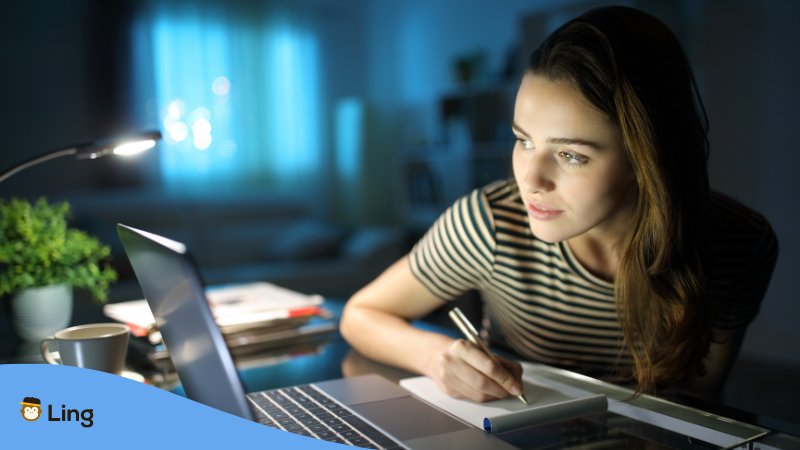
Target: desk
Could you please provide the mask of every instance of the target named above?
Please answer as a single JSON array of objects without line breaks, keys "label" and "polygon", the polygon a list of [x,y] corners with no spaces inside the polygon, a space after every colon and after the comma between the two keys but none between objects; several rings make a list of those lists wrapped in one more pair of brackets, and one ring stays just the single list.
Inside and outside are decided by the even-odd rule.
[{"label": "desk", "polygon": [[[377,373],[395,382],[411,374],[370,360],[351,350],[345,341],[335,332],[309,345],[297,345],[237,358],[241,376],[248,391],[257,391],[367,373]],[[505,433],[500,437],[521,448],[536,449],[569,448],[598,448],[699,449],[718,448],[695,440],[691,440],[685,435],[609,411],[577,419],[565,420]],[[722,415],[747,423],[769,429],[769,434],[739,448],[767,450],[772,449],[800,449],[800,432],[771,427],[758,416],[741,411],[726,410]],[[0,362],[32,363],[43,362],[38,352],[38,345],[7,341],[0,348]],[[176,377],[164,374],[146,373],[154,384],[181,393]],[[83,315],[73,320],[74,324],[106,320],[93,315]],[[341,312],[342,302],[329,301],[328,306],[336,313]],[[707,405],[703,410],[698,410],[699,417],[714,409],[714,405]],[[440,331],[449,332],[426,323],[416,325]],[[129,358],[128,365],[132,370],[143,369],[135,366],[134,360]],[[543,372],[541,376],[549,376],[549,372]],[[81,322],[81,317],[88,319]]]}]

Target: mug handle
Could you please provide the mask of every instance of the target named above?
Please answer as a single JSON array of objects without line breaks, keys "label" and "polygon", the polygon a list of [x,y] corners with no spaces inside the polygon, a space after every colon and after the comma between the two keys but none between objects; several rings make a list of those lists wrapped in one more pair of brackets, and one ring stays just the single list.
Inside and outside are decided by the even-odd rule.
[{"label": "mug handle", "polygon": [[49,342],[53,341],[55,340],[54,336],[49,336],[40,342],[40,347],[41,353],[46,362],[50,364],[61,364],[61,360],[53,357],[50,351],[49,346]]}]

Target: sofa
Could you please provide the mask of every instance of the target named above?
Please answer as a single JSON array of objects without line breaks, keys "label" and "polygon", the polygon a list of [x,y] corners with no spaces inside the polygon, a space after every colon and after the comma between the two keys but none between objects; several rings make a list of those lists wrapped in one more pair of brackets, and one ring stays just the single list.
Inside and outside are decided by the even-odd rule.
[{"label": "sofa", "polygon": [[111,301],[141,298],[142,294],[116,234],[116,224],[121,223],[153,232],[187,244],[207,285],[213,285],[264,280],[302,292],[332,297],[346,298],[371,280],[407,250],[402,228],[387,226],[354,226],[332,221],[319,216],[308,202],[285,195],[253,194],[195,199],[137,191],[108,192],[66,196],[71,205],[72,215],[71,225],[91,234],[112,248],[112,263],[121,277],[110,293]]}]

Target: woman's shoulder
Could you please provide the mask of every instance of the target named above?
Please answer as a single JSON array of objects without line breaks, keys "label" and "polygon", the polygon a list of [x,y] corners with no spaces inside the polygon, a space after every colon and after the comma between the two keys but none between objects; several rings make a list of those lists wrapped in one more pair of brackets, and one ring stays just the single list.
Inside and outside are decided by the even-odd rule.
[{"label": "woman's shoulder", "polygon": [[720,192],[712,191],[711,193],[708,211],[708,221],[711,240],[728,246],[749,247],[762,245],[776,240],[775,234],[767,219],[760,213],[737,200]]},{"label": "woman's shoulder", "polygon": [[459,198],[445,211],[440,216],[434,226],[451,233],[457,230],[477,229],[481,231],[487,239],[494,240],[497,227],[506,224],[524,223],[527,214],[521,201],[516,184],[513,180],[497,180],[481,187],[474,188],[469,192]]},{"label": "woman's shoulder", "polygon": [[525,215],[524,207],[521,201],[518,188],[514,180],[508,179],[501,179],[493,182],[475,190],[481,197],[485,198],[487,204],[491,210],[495,210],[500,209],[508,211],[517,211]]},{"label": "woman's shoulder", "polygon": [[777,238],[769,222],[762,214],[731,197],[718,192],[712,192],[707,213],[708,227],[708,243],[713,273],[718,277],[725,278],[742,276],[752,280],[757,273],[768,280],[777,259],[778,249]]},{"label": "woman's shoulder", "polygon": [[769,284],[778,254],[778,244],[776,236],[767,219],[757,211],[730,197],[718,192],[712,192],[708,210],[709,237],[708,241],[709,251],[706,270],[706,275],[709,279],[708,290],[714,312],[713,326],[720,329],[741,329],[751,322],[758,312],[762,300]]}]

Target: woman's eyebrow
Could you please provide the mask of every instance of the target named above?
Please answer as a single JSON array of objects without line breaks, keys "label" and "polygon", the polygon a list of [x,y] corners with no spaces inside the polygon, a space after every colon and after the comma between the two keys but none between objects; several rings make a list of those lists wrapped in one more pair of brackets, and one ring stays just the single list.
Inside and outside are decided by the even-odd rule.
[{"label": "woman's eyebrow", "polygon": [[572,138],[561,137],[559,138],[549,138],[548,141],[550,143],[559,144],[576,145],[587,146],[592,148],[598,150],[602,149],[602,145],[593,141],[585,140],[586,139]]},{"label": "woman's eyebrow", "polygon": [[[603,146],[596,142],[584,139],[577,138],[561,137],[556,137],[554,138],[549,138],[546,142],[553,144],[557,144],[578,145],[590,147],[596,150],[599,150],[603,148]],[[520,134],[526,136],[530,136],[519,125],[512,121],[512,130]]]},{"label": "woman's eyebrow", "polygon": [[510,127],[513,129],[511,130],[523,135],[528,136],[528,134],[518,125],[514,122],[512,122],[512,126]]}]

